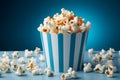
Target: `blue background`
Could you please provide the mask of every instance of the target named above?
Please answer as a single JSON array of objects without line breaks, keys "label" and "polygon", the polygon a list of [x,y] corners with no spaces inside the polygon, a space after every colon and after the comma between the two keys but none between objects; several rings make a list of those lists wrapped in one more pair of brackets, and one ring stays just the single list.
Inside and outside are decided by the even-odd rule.
[{"label": "blue background", "polygon": [[89,33],[89,35],[87,43],[87,49],[89,48],[93,48],[97,50],[103,49],[101,48],[107,49],[110,47],[112,47],[119,51],[120,47],[120,22],[120,4],[119,0],[0,0],[0,50],[23,50],[27,48],[29,49],[33,49],[37,46],[42,48],[41,43],[39,32],[37,30],[38,25],[43,22],[43,19],[49,15],[51,16],[55,14],[53,13],[59,12],[60,14],[60,9],[63,8],[67,8],[65,9],[72,10],[77,15],[82,17],[85,18],[86,21],[91,21],[92,25],[92,27]]}]

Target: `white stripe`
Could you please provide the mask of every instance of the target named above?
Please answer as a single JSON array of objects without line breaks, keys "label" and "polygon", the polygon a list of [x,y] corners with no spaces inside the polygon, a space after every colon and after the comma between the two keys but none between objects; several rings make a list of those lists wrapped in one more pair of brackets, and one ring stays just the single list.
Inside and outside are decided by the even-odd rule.
[{"label": "white stripe", "polygon": [[86,46],[87,41],[86,43],[88,32],[86,32],[85,35],[85,37],[83,49],[81,60],[80,64],[81,62],[80,67],[80,71],[82,69],[82,65],[84,54]]},{"label": "white stripe", "polygon": [[63,48],[64,52],[63,50],[64,62],[64,68],[63,66],[64,70],[63,72],[67,72],[67,71],[69,67],[69,59],[70,55],[69,57],[70,53],[70,43],[71,35],[69,34],[64,34],[63,37]]},{"label": "white stripe", "polygon": [[77,33],[76,35],[75,48],[74,57],[74,61],[73,65],[74,63],[73,68],[75,70],[77,70],[79,58],[79,53],[80,55],[79,51],[80,53],[80,48],[82,35],[81,33]]},{"label": "white stripe", "polygon": [[54,70],[55,72],[59,72],[59,64],[58,59],[59,61],[58,56],[58,35],[57,35],[53,33],[54,34],[51,34],[52,47],[53,52],[53,56],[54,66]]},{"label": "white stripe", "polygon": [[46,33],[42,33],[43,35],[43,39],[44,43],[45,53],[47,61],[47,64],[50,69],[50,65],[49,52],[48,47],[47,34]]}]

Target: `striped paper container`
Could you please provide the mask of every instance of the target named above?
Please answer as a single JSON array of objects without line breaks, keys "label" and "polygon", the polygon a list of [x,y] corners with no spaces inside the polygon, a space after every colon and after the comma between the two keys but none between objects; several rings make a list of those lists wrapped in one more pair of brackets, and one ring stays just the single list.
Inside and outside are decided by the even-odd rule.
[{"label": "striped paper container", "polygon": [[87,38],[88,32],[79,33],[67,34],[60,34],[50,33],[46,33],[40,32],[41,38],[43,49],[43,51],[45,51],[44,55],[45,53],[47,67],[51,68],[54,72],[65,72],[67,71],[69,67],[71,67],[75,70],[80,70],[82,66],[83,57],[86,45]]}]

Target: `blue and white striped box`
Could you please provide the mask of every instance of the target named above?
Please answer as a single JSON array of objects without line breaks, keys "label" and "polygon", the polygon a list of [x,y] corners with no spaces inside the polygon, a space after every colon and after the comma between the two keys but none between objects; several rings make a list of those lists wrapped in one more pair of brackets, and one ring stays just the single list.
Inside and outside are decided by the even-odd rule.
[{"label": "blue and white striped box", "polygon": [[75,70],[80,70],[82,66],[83,57],[86,45],[87,38],[88,32],[78,33],[68,34],[64,34],[46,33],[40,32],[42,44],[43,46],[43,51],[45,51],[45,55],[47,64],[47,67],[51,68],[54,72],[65,72],[67,71],[69,67],[71,67]]}]

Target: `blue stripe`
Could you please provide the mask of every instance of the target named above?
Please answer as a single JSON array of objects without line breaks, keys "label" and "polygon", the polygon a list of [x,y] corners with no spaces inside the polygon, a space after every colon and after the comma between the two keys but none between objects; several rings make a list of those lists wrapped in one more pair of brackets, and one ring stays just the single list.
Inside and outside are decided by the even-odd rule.
[{"label": "blue stripe", "polygon": [[50,62],[50,66],[53,71],[54,71],[54,67],[53,56],[52,47],[51,34],[47,34],[48,46],[49,52]]},{"label": "blue stripe", "polygon": [[76,40],[76,34],[71,34],[71,37],[70,42],[71,40],[70,45],[70,54],[69,63],[69,67],[73,67],[74,57],[75,44]]},{"label": "blue stripe", "polygon": [[63,57],[63,34],[58,34],[58,49],[59,61],[59,72],[63,72],[64,68],[63,67],[64,64],[63,63],[64,59],[63,61],[64,57],[63,59],[64,55]]},{"label": "blue stripe", "polygon": [[[46,60],[45,51],[44,43],[43,38],[42,32],[40,32],[41,41],[43,50],[44,52],[43,53],[45,57],[45,60]],[[46,66],[47,68],[47,61],[46,61],[45,61]]]},{"label": "blue stripe", "polygon": [[82,33],[82,38],[81,43],[79,56],[78,66],[77,70],[81,69],[80,68],[81,61],[83,49],[85,38],[85,32]]}]

